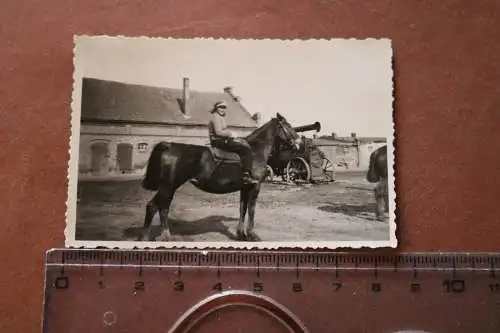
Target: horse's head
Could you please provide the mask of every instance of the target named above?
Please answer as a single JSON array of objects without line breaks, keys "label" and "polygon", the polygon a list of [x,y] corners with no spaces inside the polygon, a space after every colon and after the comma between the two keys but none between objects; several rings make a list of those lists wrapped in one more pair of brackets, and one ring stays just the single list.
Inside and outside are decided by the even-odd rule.
[{"label": "horse's head", "polygon": [[278,131],[277,135],[280,140],[291,147],[293,147],[298,150],[299,150],[302,143],[302,139],[288,122],[281,114],[277,113],[275,118],[278,123]]}]

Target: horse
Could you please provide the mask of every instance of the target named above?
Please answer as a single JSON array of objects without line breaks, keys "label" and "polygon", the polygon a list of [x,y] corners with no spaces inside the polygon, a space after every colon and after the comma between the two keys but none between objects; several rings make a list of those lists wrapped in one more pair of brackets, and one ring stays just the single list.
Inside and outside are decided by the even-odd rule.
[{"label": "horse", "polygon": [[370,154],[369,163],[369,167],[366,176],[366,180],[371,183],[377,183],[377,184],[374,190],[374,194],[376,203],[376,216],[377,220],[381,221],[383,220],[384,212],[388,212],[388,176],[387,153],[387,144],[376,149]]},{"label": "horse", "polygon": [[[147,237],[151,241],[172,241],[171,227],[168,217],[171,204],[177,189],[189,181],[197,188],[202,191],[213,194],[226,194],[240,191],[239,219],[236,239],[240,241],[256,241],[259,237],[253,232],[256,204],[261,188],[261,183],[265,180],[269,155],[276,139],[286,141],[292,149],[298,149],[301,143],[301,139],[285,118],[278,113],[273,118],[244,137],[251,147],[253,158],[252,171],[253,177],[259,181],[255,184],[243,184],[241,163],[239,155],[210,146],[168,142],[162,141],[154,145],[147,164],[145,175],[142,181],[142,187],[146,190],[157,192],[152,199],[147,203],[142,234],[138,237],[140,241]],[[161,229],[161,235],[156,239],[152,236],[151,229],[152,219],[157,212],[159,213]],[[248,223],[245,229],[244,225],[248,212]]]}]

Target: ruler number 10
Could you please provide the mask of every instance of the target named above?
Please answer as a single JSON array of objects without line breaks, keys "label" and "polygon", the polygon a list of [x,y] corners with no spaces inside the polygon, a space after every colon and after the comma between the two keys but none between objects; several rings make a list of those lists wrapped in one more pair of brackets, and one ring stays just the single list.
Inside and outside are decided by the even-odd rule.
[{"label": "ruler number 10", "polygon": [[491,292],[496,293],[500,292],[500,284],[498,283],[494,283],[489,285],[489,288]]},{"label": "ruler number 10", "polygon": [[443,286],[444,286],[446,291],[448,292],[457,293],[461,293],[465,291],[465,281],[463,280],[446,280],[443,282]]}]

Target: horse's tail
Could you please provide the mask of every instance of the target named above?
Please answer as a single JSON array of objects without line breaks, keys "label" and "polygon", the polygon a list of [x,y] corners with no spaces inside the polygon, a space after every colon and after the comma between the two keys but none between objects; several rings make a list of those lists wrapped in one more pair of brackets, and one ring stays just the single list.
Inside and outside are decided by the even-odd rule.
[{"label": "horse's tail", "polygon": [[377,172],[376,163],[377,156],[378,154],[378,150],[375,150],[375,151],[371,153],[369,160],[369,167],[366,176],[366,180],[369,182],[374,183],[379,181],[379,176]]},{"label": "horse's tail", "polygon": [[170,148],[170,144],[166,142],[159,142],[154,146],[150,156],[148,162],[145,175],[142,183],[142,187],[147,190],[154,191],[158,190],[160,181],[161,171],[161,156],[166,150]]}]

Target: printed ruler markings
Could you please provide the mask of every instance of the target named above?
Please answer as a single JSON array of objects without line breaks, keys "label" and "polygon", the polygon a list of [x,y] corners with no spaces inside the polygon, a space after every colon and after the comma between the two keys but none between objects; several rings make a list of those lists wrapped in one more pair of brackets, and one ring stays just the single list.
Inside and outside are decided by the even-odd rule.
[{"label": "printed ruler markings", "polygon": [[104,256],[100,256],[100,260],[99,275],[102,277],[104,274]]},{"label": "printed ruler markings", "polygon": [[455,280],[456,276],[456,258],[454,257],[452,257],[452,266],[453,270],[452,271],[452,275]]},{"label": "printed ruler markings", "polygon": [[63,277],[64,275],[64,270],[65,266],[66,258],[67,253],[66,252],[62,252],[61,258],[61,262],[62,264],[60,269],[60,273]]},{"label": "printed ruler markings", "polygon": [[[334,266],[338,269],[340,265],[344,269],[349,267],[344,263],[354,263],[355,269],[363,269],[365,265],[360,264],[377,262],[377,266],[381,268],[403,269],[409,266],[418,268],[418,270],[428,269],[441,270],[450,268],[456,271],[461,267],[465,265],[469,268],[475,271],[481,270],[487,268],[491,271],[496,272],[498,258],[490,258],[486,259],[482,257],[442,257],[438,259],[435,257],[428,258],[421,256],[412,256],[392,258],[387,256],[369,257],[371,258],[361,257],[331,256],[326,257],[310,255],[306,257],[299,255],[293,256],[294,260],[290,260],[291,256],[281,256],[274,254],[271,257],[267,254],[263,256],[253,256],[250,260],[247,255],[242,262],[251,265],[259,259],[264,265],[260,265],[267,267],[281,267],[282,262],[286,264],[284,267],[289,266],[290,262],[311,264],[316,269],[320,263],[334,263],[326,267],[321,267],[321,269]],[[92,253],[91,257],[88,253],[83,251],[79,252],[64,252],[57,254],[52,254],[48,260],[47,265],[70,266],[76,266],[101,265],[103,257],[107,260],[106,265],[115,265],[129,267],[134,263],[126,263],[131,259],[140,259],[136,252],[132,255],[125,252],[117,254],[109,253]],[[242,256],[233,255],[219,255],[210,257],[204,260],[205,265],[201,265],[200,258],[207,257],[202,255],[194,255],[198,260],[198,266],[210,266],[216,260],[219,262],[225,261],[221,266],[230,266],[234,263],[238,266],[240,265]],[[168,260],[164,262],[165,254],[160,255],[149,253],[144,256],[151,266],[165,266],[174,260]],[[188,262],[194,262],[192,254],[186,256],[175,253],[175,264],[182,262],[183,266],[190,266]],[[425,265],[427,263],[433,263],[429,266]],[[94,259],[88,262],[88,258]],[[403,264],[400,268],[400,263],[405,263]],[[118,256],[119,263],[116,261]]]},{"label": "printed ruler markings", "polygon": [[221,276],[221,267],[220,256],[217,256],[217,276],[219,280]]}]

